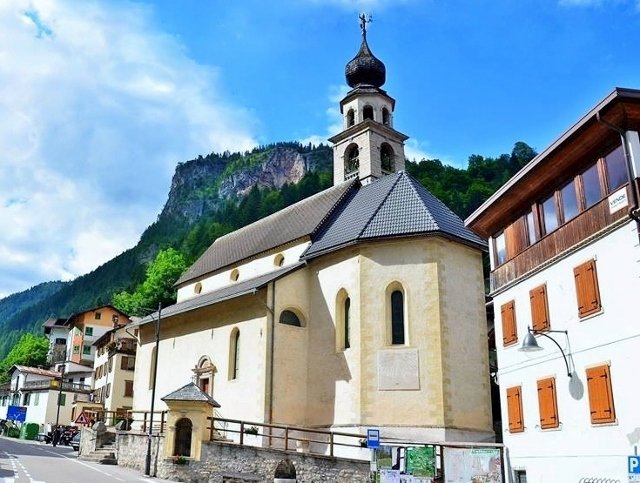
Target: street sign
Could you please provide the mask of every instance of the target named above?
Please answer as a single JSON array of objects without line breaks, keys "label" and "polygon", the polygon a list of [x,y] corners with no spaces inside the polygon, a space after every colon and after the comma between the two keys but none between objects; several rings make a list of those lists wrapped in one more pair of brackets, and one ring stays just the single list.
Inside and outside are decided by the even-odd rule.
[{"label": "street sign", "polygon": [[88,419],[84,412],[85,411],[81,412],[75,420],[74,422],[77,424],[81,424],[84,425],[88,423]]},{"label": "street sign", "polygon": [[26,407],[14,406],[9,405],[7,411],[7,420],[25,422],[27,409]]},{"label": "street sign", "polygon": [[640,456],[628,456],[628,482],[640,482]]},{"label": "street sign", "polygon": [[379,448],[380,446],[380,431],[377,429],[367,429],[367,447],[370,448]]}]

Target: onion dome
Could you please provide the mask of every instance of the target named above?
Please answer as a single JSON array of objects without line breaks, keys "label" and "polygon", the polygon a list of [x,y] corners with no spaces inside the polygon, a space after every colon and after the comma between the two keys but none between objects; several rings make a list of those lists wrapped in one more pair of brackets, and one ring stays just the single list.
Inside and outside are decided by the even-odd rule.
[{"label": "onion dome", "polygon": [[348,62],[345,68],[345,76],[348,85],[353,88],[364,86],[372,86],[379,89],[386,81],[386,69],[384,64],[371,53],[366,40],[366,31],[363,30],[363,37],[361,46],[357,54],[352,60]]}]

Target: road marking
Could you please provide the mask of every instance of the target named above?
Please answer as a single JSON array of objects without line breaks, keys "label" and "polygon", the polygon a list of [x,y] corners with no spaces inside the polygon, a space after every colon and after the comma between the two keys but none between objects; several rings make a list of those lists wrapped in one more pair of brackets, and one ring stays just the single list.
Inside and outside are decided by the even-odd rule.
[{"label": "road marking", "polygon": [[[95,467],[81,461],[76,458],[78,457],[73,457],[73,458],[57,453],[50,451],[46,451],[45,449],[45,452],[73,461],[77,463],[107,476],[114,478],[110,473],[101,470]],[[123,481],[125,480],[121,480],[119,481]]]}]

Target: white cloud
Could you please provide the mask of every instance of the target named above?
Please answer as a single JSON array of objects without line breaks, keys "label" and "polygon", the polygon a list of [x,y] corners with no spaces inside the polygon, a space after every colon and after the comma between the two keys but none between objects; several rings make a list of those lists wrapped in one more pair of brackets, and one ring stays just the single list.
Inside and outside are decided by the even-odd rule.
[{"label": "white cloud", "polygon": [[328,102],[329,100],[329,106],[326,110],[327,128],[324,134],[313,134],[304,138],[299,140],[303,144],[311,143],[312,144],[317,145],[321,143],[327,144],[327,139],[344,130],[342,114],[340,112],[340,100],[342,100],[350,89],[347,85],[332,85],[329,89]]},{"label": "white cloud", "polygon": [[3,0],[0,4],[0,119],[0,222],[5,228],[0,235],[0,296],[52,279],[69,279],[93,269],[134,244],[144,228],[153,221],[164,202],[176,163],[210,151],[245,150],[255,145],[255,124],[247,111],[223,101],[217,85],[218,71],[190,60],[182,44],[155,28],[152,10],[128,3],[60,0]]}]

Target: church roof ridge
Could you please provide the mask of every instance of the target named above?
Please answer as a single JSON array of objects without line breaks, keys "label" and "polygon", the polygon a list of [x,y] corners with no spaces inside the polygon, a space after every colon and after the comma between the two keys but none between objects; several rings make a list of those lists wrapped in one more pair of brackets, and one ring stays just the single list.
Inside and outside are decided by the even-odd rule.
[{"label": "church roof ridge", "polygon": [[291,242],[314,234],[357,183],[356,179],[326,189],[257,221],[229,233],[217,239],[179,279],[175,284],[179,286],[201,277]]}]

